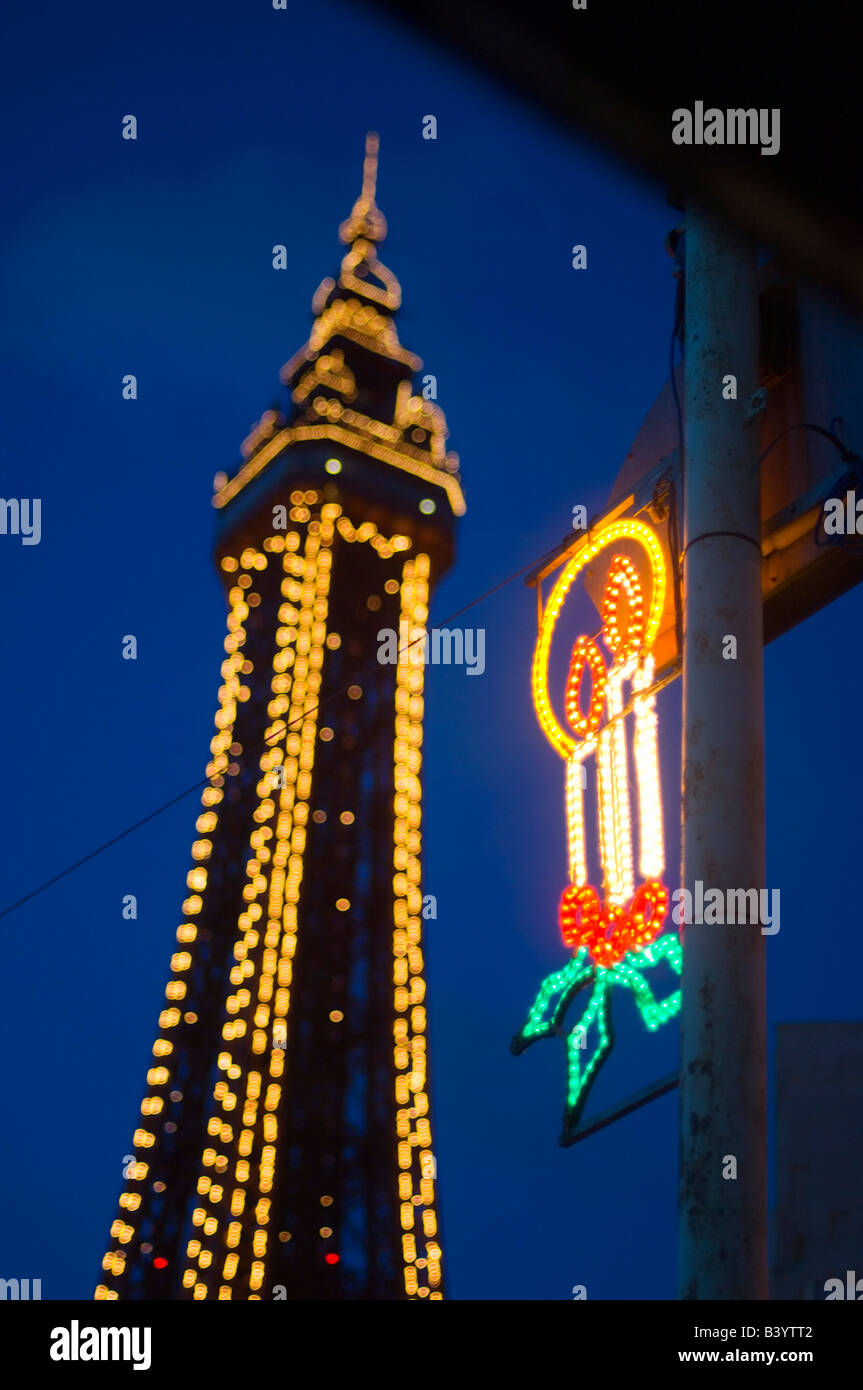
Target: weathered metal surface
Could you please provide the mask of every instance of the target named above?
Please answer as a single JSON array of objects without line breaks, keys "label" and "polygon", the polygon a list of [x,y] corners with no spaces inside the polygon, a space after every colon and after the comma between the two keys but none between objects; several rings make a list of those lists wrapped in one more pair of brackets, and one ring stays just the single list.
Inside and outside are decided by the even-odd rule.
[{"label": "weathered metal surface", "polygon": [[[691,893],[699,880],[708,888],[764,888],[763,651],[758,423],[745,418],[745,403],[758,386],[756,251],[704,212],[691,207],[687,219],[686,377],[682,845],[682,883]],[[759,1299],[767,1297],[765,948],[760,925],[691,925],[683,927],[684,953],[680,1088],[679,1297],[686,1299]],[[738,379],[737,400],[723,399],[722,382],[731,373]],[[736,638],[736,660],[722,655],[728,637]],[[736,1177],[727,1176],[730,1157],[736,1161]]]}]

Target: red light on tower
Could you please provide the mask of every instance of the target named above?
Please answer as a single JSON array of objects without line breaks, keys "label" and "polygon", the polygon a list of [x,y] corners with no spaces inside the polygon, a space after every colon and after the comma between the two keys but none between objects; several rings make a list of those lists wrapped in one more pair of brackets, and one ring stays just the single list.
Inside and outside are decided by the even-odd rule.
[{"label": "red light on tower", "polygon": [[163,1257],[156,1257],[153,1261],[154,1268],[161,1269],[167,1267],[168,1263],[167,1259]]},{"label": "red light on tower", "polygon": [[326,1263],[333,1265],[337,1264],[341,1257],[336,1253],[331,1252],[325,1255],[325,1259]]}]

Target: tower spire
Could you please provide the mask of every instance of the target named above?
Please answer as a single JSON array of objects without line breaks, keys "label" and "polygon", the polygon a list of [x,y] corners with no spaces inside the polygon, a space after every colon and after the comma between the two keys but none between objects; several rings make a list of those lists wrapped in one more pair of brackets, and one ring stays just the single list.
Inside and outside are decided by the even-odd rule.
[{"label": "tower spire", "polygon": [[375,199],[378,162],[379,138],[375,132],[369,132],[366,138],[364,166],[363,171],[362,199],[368,204],[373,204]]},{"label": "tower spire", "polygon": [[361,238],[379,243],[386,237],[387,223],[375,202],[378,165],[379,138],[376,132],[370,130],[366,137],[361,194],[354,204],[350,217],[340,225],[339,234],[342,243],[350,244]]}]

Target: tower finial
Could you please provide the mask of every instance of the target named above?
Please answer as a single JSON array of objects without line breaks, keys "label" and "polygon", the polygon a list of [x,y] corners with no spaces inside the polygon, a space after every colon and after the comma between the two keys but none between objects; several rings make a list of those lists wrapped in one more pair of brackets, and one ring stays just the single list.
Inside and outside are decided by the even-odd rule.
[{"label": "tower finial", "polygon": [[365,145],[365,155],[361,199],[368,205],[374,204],[376,191],[379,143],[379,138],[376,132],[372,131],[367,133]]},{"label": "tower finial", "polygon": [[386,238],[387,222],[375,203],[378,166],[379,136],[371,130],[366,137],[361,194],[354,204],[350,217],[340,226],[339,235],[343,243],[349,244],[360,238],[378,242]]}]

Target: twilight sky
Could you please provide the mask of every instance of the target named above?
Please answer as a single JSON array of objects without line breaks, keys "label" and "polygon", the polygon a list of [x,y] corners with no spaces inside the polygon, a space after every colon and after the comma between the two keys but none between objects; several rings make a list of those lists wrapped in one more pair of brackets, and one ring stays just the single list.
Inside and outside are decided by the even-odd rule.
[{"label": "twilight sky", "polygon": [[[199,779],[207,759],[222,653],[225,602],[211,561],[213,473],[235,470],[241,439],[275,395],[279,368],[308,336],[313,290],[340,262],[337,230],[359,191],[365,131],[382,136],[378,201],[391,230],[380,255],[402,282],[401,340],[434,372],[467,492],[456,565],[437,591],[430,621],[442,620],[561,540],[576,502],[599,511],[639,425],[666,378],[675,285],[662,240],[677,218],[662,188],[649,186],[359,5],[326,0],[287,11],[233,4],[68,7],[53,1],[13,16],[5,88],[9,198],[3,219],[4,496],[42,498],[41,544],[0,536],[6,670],[3,682],[2,908]],[[529,701],[536,600],[519,579],[461,620],[486,630],[486,673],[479,679],[454,666],[429,668],[425,754],[425,890],[438,898],[438,919],[427,924],[432,1099],[449,1297],[566,1300],[577,1282],[595,1299],[674,1298],[677,1101],[674,1093],[569,1151],[557,1146],[565,1079],[563,1047],[544,1042],[515,1060],[508,1048],[542,977],[565,962],[555,917],[566,874],[562,764],[542,737]],[[42,1277],[44,1298],[91,1298],[134,1127],[180,910],[198,802],[193,795],[5,919],[0,1051],[7,1134],[0,1148],[0,1276]],[[859,590],[767,649],[768,886],[782,890],[781,933],[768,939],[770,1020],[851,1017],[859,1011],[856,862],[861,746],[841,714],[862,673]],[[594,1088],[588,1113],[607,1106],[676,1066],[676,1023],[648,1038],[626,998],[616,1007],[616,1048]],[[677,867],[680,683],[659,704],[670,881]],[[136,373],[140,399],[121,400],[121,378]],[[588,246],[588,270],[571,269],[572,244]],[[120,659],[126,633],[138,636],[138,662]],[[138,116],[138,142],[119,136],[126,113]],[[272,270],[273,244],[288,246],[289,269]],[[125,893],[138,895],[138,921],[120,916]],[[437,115],[438,140],[421,139],[423,115]]]}]

